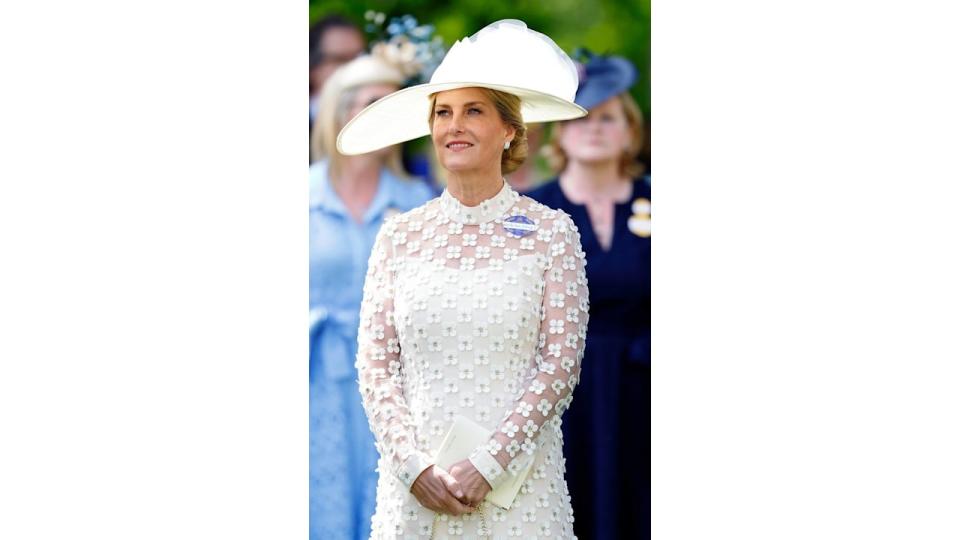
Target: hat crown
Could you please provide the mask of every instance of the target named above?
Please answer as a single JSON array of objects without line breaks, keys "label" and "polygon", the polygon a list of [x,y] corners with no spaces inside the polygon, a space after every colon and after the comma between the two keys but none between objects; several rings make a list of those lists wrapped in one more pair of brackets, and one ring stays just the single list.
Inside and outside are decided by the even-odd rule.
[{"label": "hat crown", "polygon": [[468,38],[461,39],[452,46],[432,76],[430,84],[471,81],[481,83],[524,88],[551,95],[570,101],[574,99],[578,84],[578,76],[575,64],[548,36],[528,28],[523,21],[508,19],[492,23]]},{"label": "hat crown", "polygon": [[397,66],[388,62],[381,58],[370,54],[365,54],[355,58],[342,66],[333,73],[330,78],[337,86],[344,89],[376,83],[391,83],[399,86],[404,82],[405,76]]}]

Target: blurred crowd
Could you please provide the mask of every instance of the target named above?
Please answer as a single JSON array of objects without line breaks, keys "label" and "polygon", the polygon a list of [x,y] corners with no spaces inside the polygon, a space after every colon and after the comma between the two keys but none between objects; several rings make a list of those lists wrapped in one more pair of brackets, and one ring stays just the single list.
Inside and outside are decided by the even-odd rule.
[{"label": "blurred crowd", "polygon": [[[647,122],[629,90],[642,76],[628,59],[614,55],[595,55],[582,48],[575,53],[581,79],[575,102],[590,112],[585,118],[548,125],[528,125],[529,157],[521,167],[504,178],[515,190],[570,215],[579,229],[586,258],[591,310],[581,377],[572,406],[563,417],[564,455],[577,536],[582,539],[650,538],[650,177]],[[442,58],[443,44],[430,27],[408,16],[389,19],[382,13],[367,12],[365,24],[387,29],[371,41],[354,21],[334,14],[317,21],[310,29],[309,113],[310,117],[310,539],[367,539],[375,504],[378,454],[360,401],[355,360],[363,283],[373,242],[382,223],[392,215],[421,205],[443,192],[444,179],[430,145],[413,142],[357,156],[339,155],[335,142],[340,129],[370,103],[405,87],[429,80],[430,70]]]}]

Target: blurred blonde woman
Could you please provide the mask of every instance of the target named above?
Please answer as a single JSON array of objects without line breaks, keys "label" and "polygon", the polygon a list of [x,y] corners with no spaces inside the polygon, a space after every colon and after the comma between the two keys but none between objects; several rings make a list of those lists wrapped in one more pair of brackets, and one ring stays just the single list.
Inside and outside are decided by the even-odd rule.
[{"label": "blurred blonde woman", "polygon": [[530,198],[568,213],[581,232],[590,289],[591,314],[577,406],[564,422],[565,457],[573,508],[578,518],[574,528],[579,538],[650,538],[650,185],[637,158],[643,144],[643,115],[628,91],[638,77],[634,66],[624,58],[594,56],[583,66],[575,102],[590,111],[586,117],[556,124],[547,154],[559,176],[529,193]]},{"label": "blurred blonde woman", "polygon": [[406,77],[401,64],[392,63],[380,48],[372,55],[360,56],[341,67],[325,82],[320,98],[320,109],[311,138],[311,153],[317,160],[310,168],[309,238],[310,242],[310,539],[367,539],[370,535],[370,518],[374,514],[377,454],[361,403],[354,364],[363,281],[374,239],[387,216],[422,205],[434,195],[424,183],[407,179],[401,164],[399,146],[390,146],[363,155],[345,156],[336,151],[336,133],[355,115],[372,102],[399,89]]}]

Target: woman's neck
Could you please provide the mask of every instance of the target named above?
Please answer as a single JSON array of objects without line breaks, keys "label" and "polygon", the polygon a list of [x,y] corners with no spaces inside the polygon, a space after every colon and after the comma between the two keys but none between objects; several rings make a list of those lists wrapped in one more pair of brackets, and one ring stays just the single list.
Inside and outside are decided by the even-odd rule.
[{"label": "woman's neck", "polygon": [[383,165],[381,161],[371,156],[344,156],[338,163],[336,168],[331,168],[329,177],[333,188],[348,209],[355,220],[359,222],[375,195],[379,182],[381,170]]},{"label": "woman's neck", "polygon": [[349,196],[369,191],[371,187],[376,187],[379,178],[382,165],[379,161],[368,156],[345,156],[340,159],[337,167],[330,170],[330,178],[338,194]]},{"label": "woman's neck", "polygon": [[592,163],[571,160],[559,177],[560,186],[569,200],[575,203],[582,204],[592,202],[614,201],[623,202],[629,198],[632,186],[620,173],[618,162],[614,160]]},{"label": "woman's neck", "polygon": [[447,191],[465,206],[472,207],[497,195],[502,188],[504,181],[501,175],[488,171],[474,173],[468,172],[450,172],[447,179]]}]

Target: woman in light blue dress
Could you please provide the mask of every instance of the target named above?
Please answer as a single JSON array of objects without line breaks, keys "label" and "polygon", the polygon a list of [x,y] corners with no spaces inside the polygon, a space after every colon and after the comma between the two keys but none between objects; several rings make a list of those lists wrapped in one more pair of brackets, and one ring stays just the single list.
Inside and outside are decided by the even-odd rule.
[{"label": "woman in light blue dress", "polygon": [[310,539],[367,539],[370,534],[370,519],[375,509],[377,452],[361,402],[354,365],[363,282],[374,239],[386,216],[413,209],[435,196],[424,182],[406,179],[400,161],[399,145],[360,156],[343,156],[336,152],[335,137],[341,127],[368,104],[398,89],[406,78],[401,68],[378,54],[361,56],[342,67],[325,83],[320,102],[321,107],[311,140],[311,152],[319,159],[310,169]]}]

